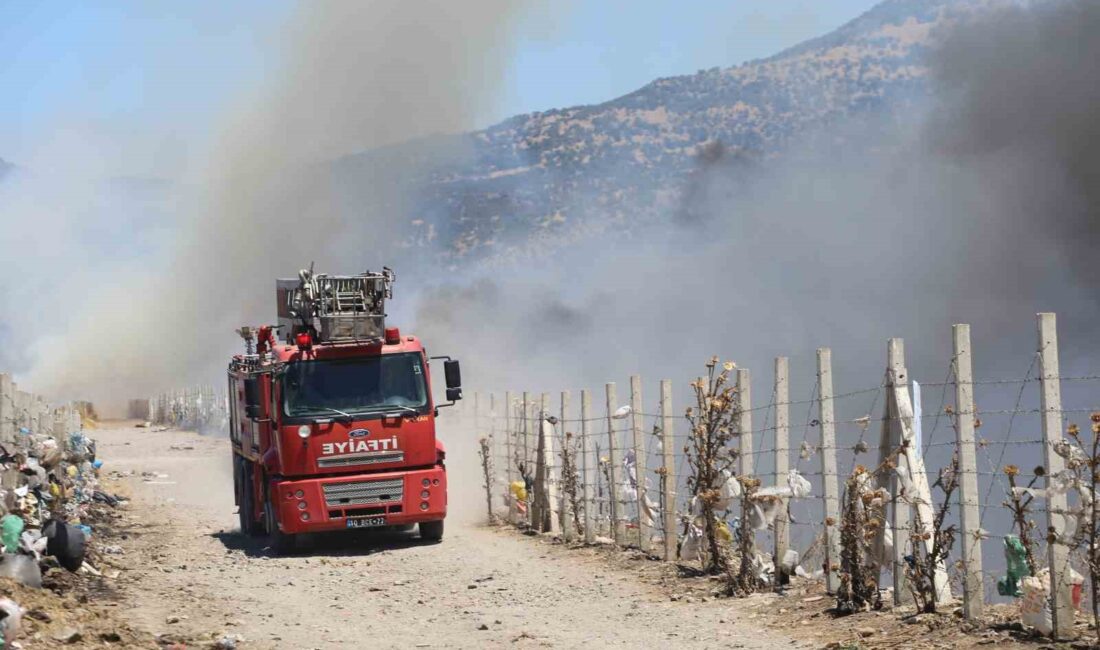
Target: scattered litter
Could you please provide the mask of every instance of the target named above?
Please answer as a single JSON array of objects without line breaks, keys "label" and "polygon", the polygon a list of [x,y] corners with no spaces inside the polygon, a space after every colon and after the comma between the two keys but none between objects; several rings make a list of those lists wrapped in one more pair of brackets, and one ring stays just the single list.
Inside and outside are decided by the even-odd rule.
[{"label": "scattered litter", "polygon": [[1006,575],[997,581],[997,590],[999,595],[1004,596],[1020,597],[1022,593],[1020,586],[1020,581],[1030,573],[1026,559],[1026,551],[1020,539],[1014,535],[1006,535],[1003,541],[1004,551],[1006,562]]},{"label": "scattered litter", "polygon": [[0,577],[10,578],[26,586],[38,588],[42,587],[42,573],[38,562],[34,556],[14,553],[4,553],[0,560]]},{"label": "scattered litter", "polygon": [[222,636],[214,642],[213,647],[216,650],[235,650],[238,644],[244,640],[242,636],[234,634],[228,634]]},{"label": "scattered litter", "polygon": [[84,531],[76,526],[56,520],[50,520],[43,528],[43,535],[48,539],[47,554],[56,558],[61,566],[72,572],[78,571],[84,562],[86,549],[86,539]]},{"label": "scattered litter", "polygon": [[20,548],[20,536],[24,528],[24,522],[19,516],[12,514],[8,514],[0,518],[0,540],[3,544],[5,553],[14,553]]},{"label": "scattered litter", "polygon": [[12,647],[18,635],[20,627],[23,610],[17,603],[9,598],[0,598],[0,632],[0,636],[3,640],[4,648]]},{"label": "scattered litter", "polygon": [[82,640],[83,638],[81,631],[75,628],[65,628],[60,631],[52,635],[53,639],[61,643],[70,644],[76,643]]}]

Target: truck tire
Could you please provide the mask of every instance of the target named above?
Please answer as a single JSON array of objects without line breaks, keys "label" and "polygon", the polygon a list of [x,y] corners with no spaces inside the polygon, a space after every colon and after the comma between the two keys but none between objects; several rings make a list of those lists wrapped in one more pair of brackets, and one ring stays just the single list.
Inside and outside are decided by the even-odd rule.
[{"label": "truck tire", "polygon": [[420,522],[418,525],[420,538],[425,541],[434,542],[441,542],[444,532],[444,520],[436,520],[438,521]]},{"label": "truck tire", "polygon": [[241,533],[248,536],[257,536],[260,532],[260,528],[254,518],[255,506],[254,484],[252,474],[252,464],[239,457],[235,457],[235,465],[234,469],[235,479],[239,480],[238,484],[239,494],[238,508],[239,512],[239,521]]},{"label": "truck tire", "polygon": [[265,526],[267,530],[268,542],[268,546],[272,554],[276,556],[281,556],[291,553],[295,547],[295,535],[282,532],[279,528],[275,514],[275,508],[272,501],[272,497],[269,493],[265,499]]}]

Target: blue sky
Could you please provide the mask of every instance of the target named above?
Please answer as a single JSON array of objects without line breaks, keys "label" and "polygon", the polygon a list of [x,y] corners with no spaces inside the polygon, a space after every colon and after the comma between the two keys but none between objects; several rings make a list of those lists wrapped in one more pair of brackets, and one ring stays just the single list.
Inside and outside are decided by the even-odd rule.
[{"label": "blue sky", "polygon": [[[67,152],[78,142],[85,153],[112,147],[121,163],[103,172],[170,174],[195,141],[203,139],[217,116],[246,90],[270,75],[271,53],[281,28],[297,6],[289,0],[259,0],[117,3],[0,1],[0,157],[28,165],[57,164],[81,157]],[[874,5],[875,0],[747,0],[728,2],[681,0],[675,3],[650,0],[571,1],[549,21],[544,15],[517,25],[515,51],[493,109],[479,119],[483,126],[517,113],[607,100],[630,91],[656,78],[759,58],[838,26]]]}]

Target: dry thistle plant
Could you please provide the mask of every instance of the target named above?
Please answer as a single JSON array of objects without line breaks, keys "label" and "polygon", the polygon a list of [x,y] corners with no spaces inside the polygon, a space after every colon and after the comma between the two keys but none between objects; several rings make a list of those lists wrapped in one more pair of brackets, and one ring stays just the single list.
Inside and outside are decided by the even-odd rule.
[{"label": "dry thistle plant", "polygon": [[727,591],[732,595],[738,595],[745,596],[761,590],[766,585],[758,576],[754,566],[754,560],[756,556],[754,547],[755,531],[749,523],[747,514],[754,507],[753,500],[762,483],[758,478],[741,476],[737,479],[742,486],[741,501],[741,520],[737,530],[736,539],[739,559],[737,573],[729,576],[731,581],[727,586]]},{"label": "dry thistle plant", "polygon": [[492,496],[494,483],[493,470],[493,461],[491,451],[491,445],[488,437],[482,436],[479,440],[479,454],[483,469],[484,485],[486,492],[488,521],[491,525],[495,520],[492,504]]},{"label": "dry thistle plant", "polygon": [[1032,532],[1037,527],[1030,517],[1030,510],[1034,497],[1025,491],[1032,488],[1039,477],[1044,474],[1041,467],[1037,468],[1024,490],[1018,489],[1017,480],[1020,471],[1018,466],[1009,464],[1005,466],[1002,471],[1006,476],[1010,487],[1007,501],[1003,504],[1012,512],[1014,525],[1021,543],[1024,549],[1029,575],[1035,576],[1037,570]]},{"label": "dry thistle plant", "polygon": [[882,608],[882,601],[879,586],[879,578],[881,571],[880,558],[875,557],[878,540],[885,530],[885,510],[890,498],[888,492],[883,488],[872,489],[880,474],[885,470],[893,468],[893,463],[888,460],[871,472],[861,465],[856,465],[845,486],[845,495],[841,516],[841,566],[839,576],[840,583],[836,594],[838,614],[846,614]]},{"label": "dry thistle plant", "polygon": [[[931,532],[924,532],[915,526],[911,526],[910,535],[911,555],[907,558],[905,570],[908,585],[919,612],[936,613],[937,595],[936,574],[945,564],[955,539],[956,529],[954,525],[945,526],[945,519],[950,509],[951,498],[958,485],[958,457],[956,453],[948,467],[941,469],[937,481],[932,485],[940,487],[943,496],[934,513]],[[925,542],[932,541],[931,550],[926,552]]]},{"label": "dry thistle plant", "polygon": [[575,433],[567,431],[564,436],[564,444],[560,455],[562,460],[562,486],[568,511],[561,513],[562,527],[564,528],[567,521],[571,519],[573,524],[573,530],[578,531],[582,529],[580,514],[582,510],[579,489],[580,480],[577,465],[577,460],[579,440]]},{"label": "dry thistle plant", "polygon": [[688,488],[698,502],[703,523],[702,557],[704,570],[714,573],[719,572],[730,575],[731,564],[729,551],[720,538],[716,505],[720,499],[720,490],[738,455],[728,446],[734,436],[734,421],[738,412],[735,386],[729,385],[729,375],[736,365],[729,361],[719,366],[719,358],[715,355],[706,364],[706,376],[692,383],[697,405],[687,408],[685,416],[690,426],[690,442],[684,449],[692,471],[687,482]]}]

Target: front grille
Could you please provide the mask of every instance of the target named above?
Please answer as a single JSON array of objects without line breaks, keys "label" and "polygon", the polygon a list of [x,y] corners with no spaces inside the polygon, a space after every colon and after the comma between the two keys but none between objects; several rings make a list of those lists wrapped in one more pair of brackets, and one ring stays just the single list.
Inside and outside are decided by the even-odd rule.
[{"label": "front grille", "polygon": [[317,463],[319,467],[338,467],[354,465],[363,465],[387,463],[403,462],[405,454],[401,451],[391,452],[386,452],[369,452],[357,454],[348,454],[323,457],[318,459]]},{"label": "front grille", "polygon": [[324,484],[322,486],[326,502],[329,507],[352,505],[369,505],[394,502],[401,502],[403,495],[403,478],[381,480]]}]

